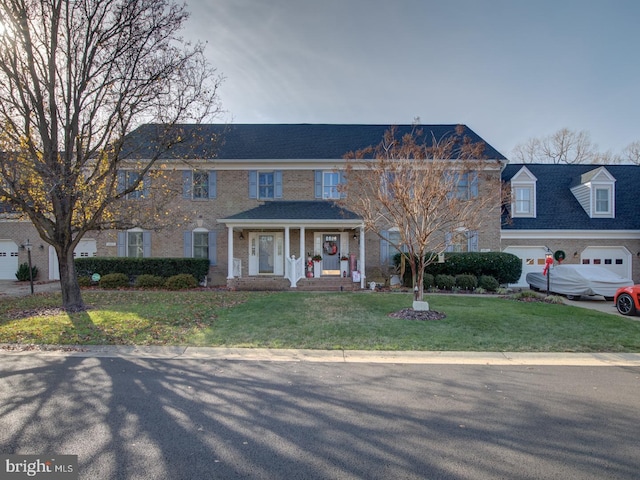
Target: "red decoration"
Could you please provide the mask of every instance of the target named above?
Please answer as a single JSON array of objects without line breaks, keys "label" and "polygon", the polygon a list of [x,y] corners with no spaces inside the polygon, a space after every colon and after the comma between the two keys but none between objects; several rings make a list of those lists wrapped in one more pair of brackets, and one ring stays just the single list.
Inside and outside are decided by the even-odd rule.
[{"label": "red decoration", "polygon": [[548,270],[553,263],[553,258],[550,256],[548,256],[545,261],[545,266],[543,270],[543,275],[546,276],[548,271]]}]

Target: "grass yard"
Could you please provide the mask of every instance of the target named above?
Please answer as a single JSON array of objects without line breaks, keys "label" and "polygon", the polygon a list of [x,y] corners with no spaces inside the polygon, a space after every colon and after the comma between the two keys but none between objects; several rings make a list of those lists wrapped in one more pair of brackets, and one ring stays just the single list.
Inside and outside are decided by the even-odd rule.
[{"label": "grass yard", "polygon": [[165,292],[161,291],[85,291],[83,297],[90,310],[70,315],[60,309],[60,294],[42,294],[26,297],[0,299],[0,343],[83,345],[128,344],[327,349],[467,351],[594,352],[640,352],[640,321],[576,307],[535,302],[522,302],[494,296],[431,295],[426,297],[432,309],[447,314],[443,320],[422,321],[391,318],[389,314],[411,305],[411,294],[377,293],[237,292],[213,291]]}]

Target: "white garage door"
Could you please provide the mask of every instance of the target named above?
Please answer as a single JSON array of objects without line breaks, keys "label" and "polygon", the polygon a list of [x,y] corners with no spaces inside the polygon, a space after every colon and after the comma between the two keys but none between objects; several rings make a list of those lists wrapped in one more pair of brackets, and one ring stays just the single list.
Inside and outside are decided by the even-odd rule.
[{"label": "white garage door", "polygon": [[589,246],[581,254],[581,263],[602,266],[610,270],[623,278],[632,278],[632,255],[627,248],[621,246],[603,247]]},{"label": "white garage door", "polygon": [[[92,239],[85,239],[80,241],[74,250],[74,258],[79,258],[92,257],[96,255],[97,249],[96,240]],[[54,248],[50,246],[49,249],[49,280],[60,280],[59,266],[56,254]]]},{"label": "white garage door", "polygon": [[504,249],[504,252],[513,254],[519,257],[522,262],[522,274],[518,282],[511,286],[522,287],[528,287],[526,280],[527,273],[534,272],[542,273],[545,263],[545,258],[546,250],[544,246],[511,246]]},{"label": "white garage door", "polygon": [[15,275],[19,267],[18,256],[18,246],[13,240],[0,240],[0,279],[5,280],[17,280]]}]

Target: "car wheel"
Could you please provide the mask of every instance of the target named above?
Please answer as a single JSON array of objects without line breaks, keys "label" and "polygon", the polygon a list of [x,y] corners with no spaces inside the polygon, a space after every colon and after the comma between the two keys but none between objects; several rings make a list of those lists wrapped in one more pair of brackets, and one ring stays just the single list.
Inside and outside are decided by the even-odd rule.
[{"label": "car wheel", "polygon": [[623,315],[631,315],[635,314],[636,309],[632,298],[630,294],[624,293],[619,295],[616,302],[616,307],[619,312]]},{"label": "car wheel", "polygon": [[581,296],[579,295],[566,295],[566,298],[569,300],[579,300]]},{"label": "car wheel", "polygon": [[530,285],[530,289],[533,291],[537,292],[541,290],[539,288],[532,285]]}]

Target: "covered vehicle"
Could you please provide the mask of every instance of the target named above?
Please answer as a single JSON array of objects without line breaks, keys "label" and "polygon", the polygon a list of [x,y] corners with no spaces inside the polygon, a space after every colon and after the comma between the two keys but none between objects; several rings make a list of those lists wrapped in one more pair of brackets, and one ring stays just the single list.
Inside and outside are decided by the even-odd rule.
[{"label": "covered vehicle", "polygon": [[[547,274],[549,275],[549,291],[553,293],[563,295],[570,299],[577,299],[581,296],[590,296],[599,295],[603,296],[608,300],[613,300],[617,290],[622,287],[633,285],[633,280],[622,277],[604,267],[593,265],[582,265],[566,264],[552,267]],[[547,277],[541,273],[527,273],[526,280],[532,290],[547,290]]]},{"label": "covered vehicle", "polygon": [[614,302],[618,311],[624,315],[634,315],[640,313],[640,284],[638,285],[626,286],[618,289],[614,297]]}]

